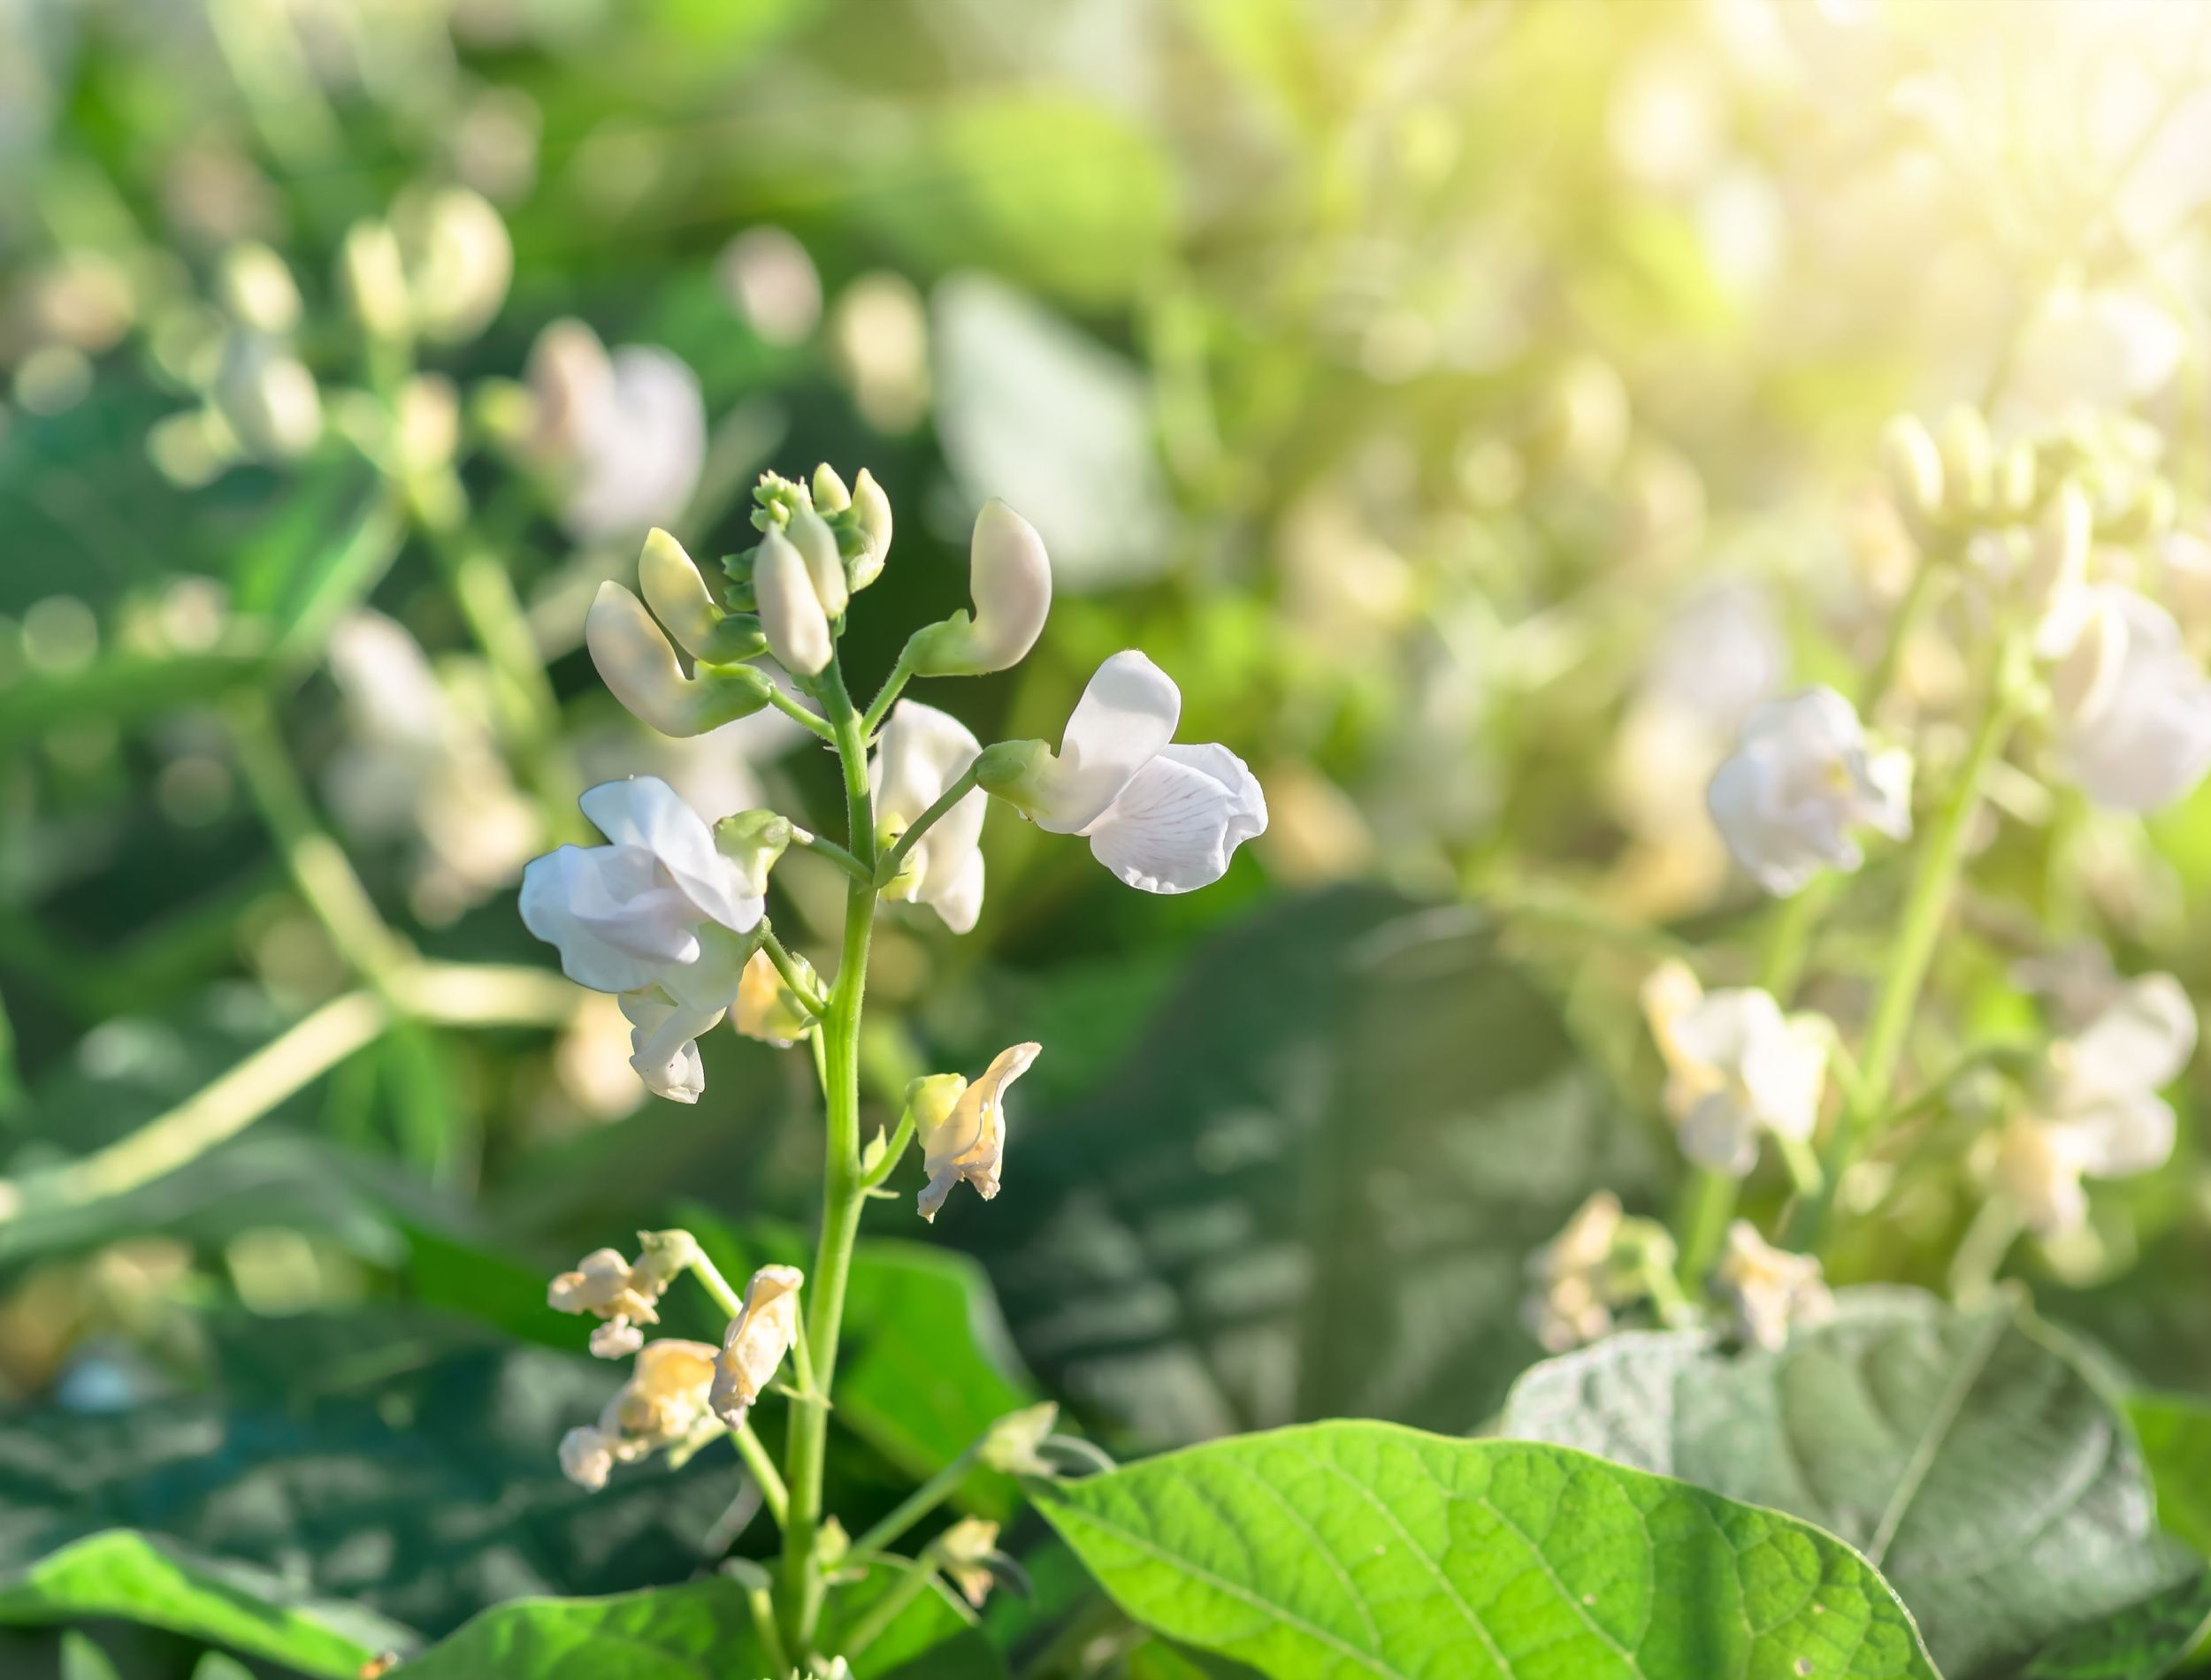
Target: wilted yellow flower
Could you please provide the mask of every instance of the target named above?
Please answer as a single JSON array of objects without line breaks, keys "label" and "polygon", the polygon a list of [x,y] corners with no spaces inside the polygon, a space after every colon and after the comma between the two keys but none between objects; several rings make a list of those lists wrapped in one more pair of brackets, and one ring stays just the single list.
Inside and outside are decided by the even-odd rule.
[{"label": "wilted yellow flower", "polygon": [[709,1402],[715,1415],[733,1428],[743,1423],[747,1410],[774,1378],[799,1331],[799,1296],[805,1278],[798,1268],[782,1264],[759,1268],[748,1283],[740,1313],[730,1325],[715,1365]]}]

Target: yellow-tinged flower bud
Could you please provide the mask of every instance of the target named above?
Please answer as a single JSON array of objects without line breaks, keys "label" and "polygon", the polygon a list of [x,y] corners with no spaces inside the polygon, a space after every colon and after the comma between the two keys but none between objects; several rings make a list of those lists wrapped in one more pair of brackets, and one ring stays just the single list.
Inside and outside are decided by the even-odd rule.
[{"label": "yellow-tinged flower bud", "polygon": [[893,532],[893,515],[890,500],[868,470],[862,469],[855,483],[850,500],[867,545],[865,551],[853,561],[852,586],[855,591],[865,588],[879,576],[888,557]]},{"label": "yellow-tinged flower bud", "polygon": [[[787,985],[766,950],[755,951],[744,966],[731,1016],[739,1034],[782,1047],[792,1045],[811,1028],[815,1019]],[[792,954],[793,966],[810,985],[815,981],[815,973],[806,958]]]},{"label": "yellow-tinged flower bud", "polygon": [[1001,1472],[1013,1474],[1049,1475],[1053,1466],[1040,1455],[1040,1447],[1056,1426],[1058,1409],[1054,1402],[1044,1402],[1001,1417],[992,1424],[983,1438],[979,1455],[983,1465]]},{"label": "yellow-tinged flower bud", "polygon": [[1024,657],[1040,635],[1051,606],[1052,581],[1049,558],[1037,531],[1000,500],[988,501],[975,522],[970,548],[970,592],[975,607],[914,632],[904,656],[909,669],[918,676],[976,676],[1006,669]]},{"label": "yellow-tinged flower bud", "polygon": [[1906,522],[1917,533],[1924,532],[1927,523],[1939,515],[1944,501],[1943,460],[1932,437],[1918,417],[1906,414],[1893,417],[1881,432],[1879,454],[1892,495]]},{"label": "yellow-tinged flower bud", "polygon": [[849,602],[849,584],[835,534],[813,507],[802,504],[791,511],[787,530],[788,538],[800,554],[822,612],[832,620],[843,615]]},{"label": "yellow-tinged flower bud", "polygon": [[753,581],[760,622],[774,657],[794,675],[812,676],[826,668],[835,650],[830,621],[804,555],[782,530],[771,527],[764,535],[756,554]]},{"label": "yellow-tinged flower bud", "polygon": [[735,664],[765,651],[766,641],[755,619],[729,614],[715,600],[704,577],[677,538],[657,526],[648,533],[639,556],[639,587],[648,607],[679,645],[699,661],[717,664]]},{"label": "yellow-tinged flower bud", "polygon": [[811,494],[815,508],[824,513],[840,512],[851,504],[852,495],[841,477],[827,462],[818,464],[811,482]]},{"label": "yellow-tinged flower bud", "polygon": [[1940,423],[1938,445],[1943,470],[1945,507],[1954,516],[1988,511],[1994,503],[1995,448],[1985,421],[1977,409],[1960,404],[1947,411]]},{"label": "yellow-tinged flower bud", "polygon": [[621,584],[603,583],[586,618],[586,642],[594,664],[606,685],[631,714],[665,735],[680,737],[698,735],[756,712],[768,704],[771,685],[766,675],[745,665],[700,665],[695,676],[685,676],[665,635],[641,602]]}]

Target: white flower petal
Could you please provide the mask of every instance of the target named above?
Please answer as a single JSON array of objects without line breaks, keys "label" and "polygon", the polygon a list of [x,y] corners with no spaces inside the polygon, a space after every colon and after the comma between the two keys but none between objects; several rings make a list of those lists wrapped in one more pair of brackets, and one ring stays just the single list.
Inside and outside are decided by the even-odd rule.
[{"label": "white flower petal", "polygon": [[1098,859],[1128,885],[1153,893],[1179,893],[1208,885],[1222,876],[1237,845],[1264,831],[1267,819],[1263,790],[1243,760],[1217,743],[1191,746],[1167,746],[1130,779],[1110,806],[1085,829]]},{"label": "white flower petal", "polygon": [[1697,1103],[1679,1124],[1678,1138],[1684,1157],[1693,1164],[1712,1172],[1741,1178],[1756,1165],[1757,1126],[1754,1115],[1726,1092],[1712,1092]]},{"label": "white flower petal", "polygon": [[755,600],[763,631],[776,659],[795,675],[815,676],[827,666],[834,652],[834,642],[828,619],[802,554],[779,530],[770,529],[763,537],[753,571]]},{"label": "white flower petal", "polygon": [[706,821],[667,783],[656,777],[642,776],[599,785],[586,791],[579,802],[585,814],[617,846],[638,846],[647,850],[703,915],[736,932],[747,931],[760,921],[765,901],[747,892],[738,866],[720,855]]},{"label": "white flower petal", "polygon": [[1052,832],[1072,834],[1086,831],[1136,775],[1172,741],[1180,714],[1181,696],[1174,682],[1141,652],[1128,649],[1106,660],[1088,683],[1067,723],[1058,758],[1043,777],[1042,798],[1032,814],[1038,826]]},{"label": "white flower petal", "polygon": [[970,633],[977,671],[984,673],[1005,670],[1023,659],[1037,640],[1050,611],[1052,590],[1052,570],[1044,543],[1035,529],[1001,500],[987,501],[975,522],[970,543],[970,589],[975,613]]},{"label": "white flower petal", "polygon": [[682,893],[657,883],[658,870],[649,855],[635,848],[582,848],[570,845],[532,861],[524,869],[520,898],[521,918],[531,933],[559,949],[562,969],[573,981],[595,990],[619,994],[652,985],[666,965],[692,961],[699,955],[700,944],[692,928],[697,914]]},{"label": "white flower petal", "polygon": [[[973,733],[950,714],[903,699],[892,710],[869,770],[877,818],[903,829],[919,818],[973,764],[981,749]],[[960,799],[925,833],[906,861],[915,875],[910,896],[935,906],[955,933],[970,929],[980,910],[982,878],[979,843],[990,796],[977,789]],[[957,926],[944,906],[948,895],[965,908],[965,926]]]}]

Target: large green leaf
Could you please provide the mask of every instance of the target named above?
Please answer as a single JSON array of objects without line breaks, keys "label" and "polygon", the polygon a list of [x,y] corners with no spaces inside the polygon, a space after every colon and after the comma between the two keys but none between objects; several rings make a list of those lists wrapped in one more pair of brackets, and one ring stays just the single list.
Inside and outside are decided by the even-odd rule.
[{"label": "large green leaf", "polygon": [[1114,1081],[1059,1113],[1012,1105],[1004,1194],[990,1203],[954,1201],[939,1222],[952,1241],[983,1256],[1023,1353],[1048,1386],[1127,1424],[1145,1444],[1171,1443],[1298,1418],[1355,1413],[1460,1431],[1491,1414],[1512,1377],[1541,1353],[1519,1324],[1525,1260],[1596,1183],[1640,1199],[1659,1172],[1654,1141],[1628,1123],[1577,1049],[1549,997],[1496,951],[1479,919],[1459,911],[1424,912],[1381,891],[1343,890],[1286,901],[1218,938],[1192,959],[1182,982]]},{"label": "large green leaf", "polygon": [[1935,1676],[1904,1606],[1857,1554],[1803,1522],[1567,1449],[1524,1442],[1455,1439],[1370,1422],[1303,1425],[1189,1448],[1037,1495],[1044,1512],[1129,1614],[1176,1640],[1226,1654],[1282,1680],[1336,1680],[1336,1676],[1718,1680],[1733,1676]]},{"label": "large green leaf", "polygon": [[2211,1558],[2211,1405],[2191,1396],[2156,1394],[2131,1396],[2127,1409],[2154,1478],[2161,1526],[2202,1554]]},{"label": "large green leaf", "polygon": [[425,1316],[358,1310],[343,1315],[302,1315],[240,1335],[218,1325],[221,1386],[206,1399],[161,1401],[110,1416],[34,1411],[0,1419],[0,1568],[19,1568],[104,1528],[133,1527],[212,1557],[268,1569],[316,1598],[356,1602],[435,1636],[486,1606],[528,1592],[623,1590],[683,1579],[708,1562],[700,1544],[744,1483],[734,1453],[715,1446],[677,1473],[656,1461],[619,1470],[608,1489],[591,1494],[560,1476],[555,1447],[566,1428],[593,1417],[624,1374],[616,1365],[533,1348],[487,1345],[472,1326]]},{"label": "large green leaf", "polygon": [[[2158,1531],[2141,1456],[2112,1403],[2064,1345],[2009,1302],[1964,1313],[1915,1291],[1872,1289],[1844,1293],[1833,1323],[1797,1335],[1781,1350],[1726,1354],[1693,1333],[1625,1334],[1535,1369],[1514,1388],[1503,1432],[1569,1445],[1806,1517],[1859,1547],[1904,1595],[1948,1680],[1994,1680],[2072,1631],[2101,1625],[2192,1573]],[[2133,1674],[2151,1674],[2169,1656],[2145,1647]]]},{"label": "large green leaf", "polygon": [[0,1581],[0,1623],[35,1623],[114,1616],[193,1636],[315,1675],[350,1680],[372,1656],[413,1644],[414,1635],[363,1612],[305,1604],[266,1573],[196,1559],[180,1548],[128,1531],[108,1531],[72,1544]]}]

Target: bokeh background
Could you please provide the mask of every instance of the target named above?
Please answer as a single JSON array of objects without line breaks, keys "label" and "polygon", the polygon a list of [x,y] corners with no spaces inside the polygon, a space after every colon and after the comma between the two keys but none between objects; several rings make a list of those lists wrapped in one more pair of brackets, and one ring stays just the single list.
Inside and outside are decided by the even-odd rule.
[{"label": "bokeh background", "polygon": [[[2151,534],[2182,544],[2202,527],[2211,428],[2211,11],[2190,0],[0,0],[0,1570],[119,1522],[225,1554],[434,1635],[499,1598],[684,1579],[738,1481],[723,1455],[590,1498],[559,1479],[552,1444],[615,1380],[542,1306],[543,1279],[589,1248],[680,1220],[739,1253],[774,1251],[808,1219],[819,1149],[804,1062],[718,1032],[698,1109],[645,1098],[613,1003],[566,987],[515,915],[520,864],[571,833],[584,782],[654,769],[713,812],[767,801],[833,827],[835,767],[772,714],[690,744],[650,737],[603,692],[580,645],[584,607],[661,523],[705,561],[742,546],[757,473],[873,470],[899,515],[889,569],[856,607],[846,668],[871,684],[914,625],[964,602],[968,523],[1003,496],[1044,532],[1060,597],[1037,653],[1006,676],[926,687],[984,737],[1051,735],[1100,657],[1142,645],[1182,683],[1188,738],[1226,741],[1261,775],[1273,826],[1208,892],[1147,898],[999,811],[986,832],[990,897],[973,935],[888,917],[871,995],[870,1089],[1035,1037],[998,1201],[957,1203],[930,1232],[893,1205],[859,1298],[844,1508],[864,1511],[1007,1396],[1050,1394],[1118,1449],[1345,1411],[1469,1430],[1539,1351],[1519,1324],[1525,1257],[1598,1185],[1663,1213],[1678,1176],[1633,989],[1679,941],[1747,952],[1764,912],[1704,817],[1702,783],[1756,699],[1869,666],[1915,561],[1878,473],[1883,422],[1971,402],[2008,437],[2113,414],[2169,493]],[[2096,941],[2201,987],[2211,804],[2123,820],[2041,783],[2030,749],[1995,789],[2006,826],[1941,995],[1982,1030],[2029,1014],[2006,965]],[[2211,1359],[2211,1198],[2185,1094],[2175,1165],[2099,1198],[2093,1242],[2023,1258],[2042,1296],[2154,1379],[2181,1382]],[[1956,1160],[1893,1202],[1836,1275],[1935,1280],[1977,1193]],[[193,1672],[184,1641],[101,1623],[6,1637],[10,1672]],[[1885,724],[1955,745],[1972,630],[1951,623],[1912,642]],[[1821,951],[1820,1001],[1860,1012],[1901,882],[1878,858]],[[360,327],[361,221],[389,224],[416,301],[412,357],[376,353]],[[777,925],[834,951],[836,878],[791,859]],[[2211,563],[2178,562],[2184,630],[2211,638]],[[561,424],[591,378],[613,380],[607,424]],[[394,997],[391,973],[446,964],[436,999]]]}]

